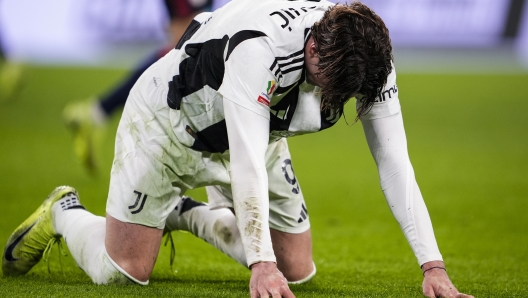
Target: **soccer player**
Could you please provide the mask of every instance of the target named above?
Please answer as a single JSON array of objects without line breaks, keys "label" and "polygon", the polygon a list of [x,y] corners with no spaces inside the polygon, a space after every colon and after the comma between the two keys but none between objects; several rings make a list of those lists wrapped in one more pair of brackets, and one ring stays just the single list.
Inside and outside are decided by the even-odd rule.
[{"label": "soccer player", "polygon": [[[423,270],[423,291],[426,296],[472,297],[458,292],[447,275],[424,202],[417,185],[408,155],[388,32],[382,20],[367,7],[358,2],[342,6],[323,1],[249,0],[234,0],[216,12],[199,14],[189,27],[176,48],[154,64],[140,77],[130,94],[117,131],[115,153],[105,218],[96,216],[83,209],[75,189],[65,186],[56,188],[36,212],[18,227],[8,240],[4,253],[2,267],[5,275],[23,275],[38,262],[49,244],[63,236],[78,265],[98,284],[129,282],[147,285],[154,265],[164,230],[188,230],[251,269],[250,297],[294,297],[287,283],[302,283],[311,279],[316,271],[312,258],[309,217],[301,189],[294,174],[286,137],[315,132],[332,127],[342,115],[344,104],[355,96],[358,118],[362,121],[367,141],[379,170],[382,188],[389,205]],[[207,185],[208,205],[182,197],[186,190]]]}]

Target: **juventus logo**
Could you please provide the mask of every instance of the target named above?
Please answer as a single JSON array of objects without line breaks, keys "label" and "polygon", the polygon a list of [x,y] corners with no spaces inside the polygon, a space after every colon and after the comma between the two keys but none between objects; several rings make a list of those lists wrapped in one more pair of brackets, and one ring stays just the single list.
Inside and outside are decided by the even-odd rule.
[{"label": "juventus logo", "polygon": [[[131,210],[134,209],[136,210],[131,211],[132,214],[136,214],[142,211],[143,208],[147,198],[147,194],[144,194],[144,196],[142,193],[135,190],[134,189],[134,193],[137,194],[137,197],[134,204],[130,206],[127,208]],[[139,207],[137,207],[140,201],[141,199],[141,203],[140,203]],[[142,194],[143,195],[142,199],[141,198]],[[135,209],[136,207],[137,209]]]}]

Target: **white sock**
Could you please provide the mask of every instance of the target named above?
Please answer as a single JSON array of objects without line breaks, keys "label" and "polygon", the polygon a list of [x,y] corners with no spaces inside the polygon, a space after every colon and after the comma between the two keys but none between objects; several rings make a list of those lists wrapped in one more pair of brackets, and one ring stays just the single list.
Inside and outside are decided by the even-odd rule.
[{"label": "white sock", "polygon": [[[180,215],[180,210],[173,210],[168,216],[165,227],[170,231],[179,230],[187,231],[209,243],[242,265],[247,267],[247,262],[236,221],[235,215],[227,208],[212,210],[206,205],[194,207],[184,212]],[[177,205],[181,209],[181,203]]]},{"label": "white sock", "polygon": [[52,223],[55,231],[63,236],[72,256],[75,260],[78,266],[97,284],[122,283],[131,283],[130,279],[121,273],[113,264],[106,252],[105,246],[106,220],[104,217],[96,216],[85,210],[74,196],[63,197],[52,206]]}]

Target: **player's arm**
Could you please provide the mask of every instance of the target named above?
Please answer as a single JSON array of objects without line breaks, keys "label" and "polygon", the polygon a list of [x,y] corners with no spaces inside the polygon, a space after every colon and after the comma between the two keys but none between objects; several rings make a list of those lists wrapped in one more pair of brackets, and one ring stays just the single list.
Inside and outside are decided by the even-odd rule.
[{"label": "player's arm", "polygon": [[228,132],[231,159],[230,166],[235,211],[238,225],[249,266],[252,271],[250,285],[251,297],[266,297],[270,295],[292,295],[287,285],[287,281],[277,268],[275,256],[272,246],[268,220],[269,212],[268,183],[264,157],[268,143],[269,135],[269,120],[246,109],[224,98],[224,110]]},{"label": "player's arm", "polygon": [[406,137],[398,97],[395,70],[388,77],[386,86],[381,95],[379,102],[375,103],[371,111],[361,119],[368,145],[377,165],[382,190],[390,208],[420,264],[424,273],[423,293],[427,296],[471,297],[469,296],[455,296],[460,294],[448,278],[443,261],[436,242],[430,218],[421,193],[415,178],[414,173],[408,154]]},{"label": "player's arm", "polygon": [[[238,225],[248,264],[252,271],[250,286],[251,297],[294,297],[289,289],[287,281],[277,268],[269,228],[269,207],[268,180],[265,162],[265,154],[268,146],[269,136],[269,108],[257,101],[261,91],[270,79],[275,79],[269,72],[269,67],[262,63],[267,53],[259,53],[258,49],[244,49],[251,43],[245,42],[236,48],[226,63],[226,70],[223,83],[220,91],[224,98],[223,104],[230,149],[230,171],[234,205]],[[258,45],[258,40],[253,43]]]}]

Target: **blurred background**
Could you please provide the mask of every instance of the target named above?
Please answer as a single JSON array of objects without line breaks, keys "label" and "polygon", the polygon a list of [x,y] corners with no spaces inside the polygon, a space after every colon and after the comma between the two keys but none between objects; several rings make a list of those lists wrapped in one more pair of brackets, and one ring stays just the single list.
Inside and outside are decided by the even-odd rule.
[{"label": "blurred background", "polygon": [[[398,86],[412,163],[435,229],[435,235],[453,280],[460,290],[481,297],[527,297],[528,255],[528,100],[528,0],[363,0],[384,19],[393,40]],[[5,240],[55,186],[67,184],[76,187],[86,208],[98,215],[104,215],[116,131],[123,102],[114,98],[126,98],[130,87],[142,70],[175,44],[175,34],[171,37],[174,19],[163,0],[0,0],[0,45],[5,57],[0,60],[0,180],[0,251]],[[355,114],[353,104],[345,108],[346,117],[329,130],[288,140],[295,167],[310,212],[317,276],[309,285],[294,288],[300,297],[421,297],[421,271],[383,197],[375,164],[367,147],[360,123],[352,124]],[[173,233],[177,249],[174,275],[169,268],[169,248],[162,247],[151,287],[126,289],[131,297],[152,296],[152,292],[189,297],[211,297],[221,289],[228,290],[223,297],[246,297],[248,271],[189,234]],[[31,297],[37,288],[54,297],[73,290],[72,296],[116,296],[111,287],[95,287],[70,257],[63,260],[65,275],[51,284],[46,266],[51,265],[53,278],[61,273],[57,257],[53,263],[42,262],[22,279],[0,278],[0,297]],[[207,10],[222,6],[228,0],[174,0],[173,3],[189,3]],[[187,193],[199,200],[207,200],[203,189]],[[193,12],[186,11],[175,19],[183,20]]]},{"label": "blurred background", "polygon": [[[8,59],[43,64],[73,64],[121,67],[130,67],[144,54],[165,42],[168,17],[161,0],[2,0],[0,4],[0,38]],[[365,0],[364,2],[376,11],[385,21],[390,31],[395,48],[395,56],[400,71],[525,71],[528,66],[528,7],[525,0]],[[213,1],[214,8],[222,6],[227,0]]]}]

